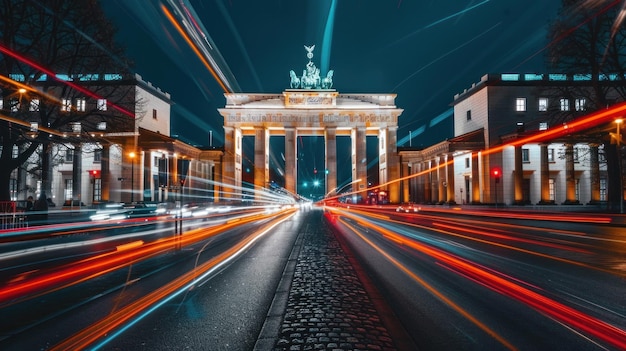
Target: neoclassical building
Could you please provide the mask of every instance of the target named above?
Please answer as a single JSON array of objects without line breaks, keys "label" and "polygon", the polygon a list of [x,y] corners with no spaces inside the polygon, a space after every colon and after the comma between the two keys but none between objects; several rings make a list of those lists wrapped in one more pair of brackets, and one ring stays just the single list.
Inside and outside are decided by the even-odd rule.
[{"label": "neoclassical building", "polygon": [[[34,135],[50,131],[55,134],[56,140],[52,148],[52,169],[51,194],[46,194],[55,205],[87,206],[103,202],[173,201],[180,198],[181,191],[188,201],[201,202],[212,201],[220,178],[222,150],[214,148],[197,148],[170,136],[170,110],[172,102],[169,94],[143,80],[141,76],[123,77],[119,75],[107,75],[100,77],[89,77],[89,91],[99,92],[98,96],[89,96],[84,92],[72,91],[72,95],[64,95],[63,82],[54,82],[60,88],[47,89],[49,96],[55,96],[61,105],[58,112],[60,118],[73,118],[78,121],[67,124],[66,129],[56,130],[41,128],[36,124],[39,97],[22,97],[21,104],[27,106],[31,121],[30,132]],[[40,165],[39,154],[35,153],[28,162],[13,172],[11,190],[12,200],[22,200],[30,196],[37,198],[42,190],[41,180],[30,170]],[[116,87],[108,91],[123,92],[123,102],[113,94],[106,94],[101,86]],[[66,77],[68,81],[81,82],[81,77]]]},{"label": "neoclassical building", "polygon": [[[561,74],[494,74],[483,76],[480,81],[454,97],[454,137],[427,148],[419,150],[402,148],[399,152],[403,176],[409,176],[403,182],[403,200],[425,203],[486,204],[502,203],[509,205],[534,204],[585,204],[598,205],[607,202],[608,186],[607,165],[603,141],[611,136],[607,128],[614,131],[619,125],[609,123],[590,131],[520,145],[514,142],[530,134],[551,128],[560,115],[567,114],[575,117],[589,114],[588,103],[583,95],[579,96],[564,93],[564,86],[590,87],[591,80],[589,75],[570,76]],[[617,77],[603,78],[603,84],[615,84]]]},{"label": "neoclassical building", "polygon": [[[384,184],[399,177],[400,173],[397,151],[397,138],[398,118],[403,110],[395,106],[395,94],[341,94],[332,88],[332,70],[323,76],[311,61],[313,47],[306,47],[309,60],[300,78],[291,70],[291,88],[279,94],[262,94],[234,93],[226,94],[226,106],[218,110],[224,119],[225,140],[222,179],[227,189],[225,193],[236,197],[242,184],[242,136],[254,136],[255,141],[254,170],[254,185],[258,188],[267,187],[269,180],[269,141],[271,136],[285,136],[285,189],[292,194],[297,193],[297,136],[324,136],[325,142],[326,195],[337,189],[337,136],[350,136],[351,143],[352,190],[365,198],[367,185],[366,141],[366,136],[378,137],[379,183]],[[392,182],[382,187],[390,192],[390,202],[400,202],[399,184]]]}]

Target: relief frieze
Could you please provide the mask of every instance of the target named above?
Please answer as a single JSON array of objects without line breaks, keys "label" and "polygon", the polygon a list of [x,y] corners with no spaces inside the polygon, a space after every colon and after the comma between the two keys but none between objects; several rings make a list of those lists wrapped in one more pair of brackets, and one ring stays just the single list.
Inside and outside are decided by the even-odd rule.
[{"label": "relief frieze", "polygon": [[397,123],[397,117],[389,114],[382,115],[372,114],[284,114],[241,114],[240,113],[225,116],[225,124],[252,123],[326,123],[330,124],[345,123],[378,123],[393,124]]}]

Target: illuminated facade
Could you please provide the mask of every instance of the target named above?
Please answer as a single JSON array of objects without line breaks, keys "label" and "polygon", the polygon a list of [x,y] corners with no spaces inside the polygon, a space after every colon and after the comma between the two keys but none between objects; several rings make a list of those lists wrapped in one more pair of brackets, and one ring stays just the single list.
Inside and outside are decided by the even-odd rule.
[{"label": "illuminated facade", "polygon": [[[80,94],[62,97],[54,88],[47,90],[52,95],[58,95],[60,104],[59,114],[74,114],[79,122],[70,123],[67,130],[56,131],[59,137],[52,148],[51,194],[46,194],[55,205],[86,206],[102,202],[172,201],[179,198],[182,189],[189,202],[213,196],[215,186],[212,181],[220,178],[222,151],[214,148],[206,150],[194,147],[170,137],[170,95],[136,75],[130,79],[121,77],[110,83],[118,87],[125,86],[129,89],[122,89],[126,108],[132,116],[123,116],[129,123],[119,123],[119,113],[110,104],[119,100],[112,96],[98,98],[88,97]],[[36,152],[21,168],[13,171],[12,200],[22,200],[30,196],[38,198],[42,188],[41,181],[30,171],[41,163]],[[34,98],[27,102],[32,113],[37,113],[34,101],[39,101]],[[43,132],[34,124],[31,128],[33,135]],[[88,82],[92,86],[98,86],[98,79]],[[91,114],[85,118],[81,118],[82,113]],[[112,118],[114,113],[118,114],[117,119]]]},{"label": "illuminated facade", "polygon": [[[398,118],[402,112],[395,104],[395,94],[340,94],[332,87],[333,70],[329,71],[324,78],[312,60],[314,46],[305,46],[309,60],[301,76],[297,76],[294,71],[290,71],[291,87],[280,94],[258,94],[232,93],[226,94],[226,106],[218,110],[224,119],[225,138],[223,172],[224,196],[234,196],[241,192],[242,178],[242,137],[247,135],[255,137],[254,174],[254,186],[259,189],[269,185],[269,140],[271,136],[285,136],[285,189],[292,194],[297,193],[297,136],[325,136],[325,149],[326,195],[337,190],[337,160],[336,137],[344,135],[351,137],[352,192],[364,192],[360,195],[366,199],[367,177],[366,135],[379,137],[379,182],[383,184],[400,176],[397,152],[397,138]],[[399,184],[394,182],[382,188],[389,191],[389,202],[400,202]]]},{"label": "illuminated facade", "polygon": [[[578,97],[563,93],[563,86],[578,86],[581,92],[590,87],[589,79],[564,75],[503,74],[482,76],[482,80],[454,97],[454,133],[455,137],[422,150],[400,149],[403,175],[420,174],[403,183],[404,200],[424,203],[534,205],[554,204],[573,205],[600,205],[607,201],[608,182],[607,165],[601,139],[610,136],[607,131],[593,131],[599,135],[575,135],[540,144],[531,143],[515,147],[506,144],[529,133],[550,128],[559,115],[582,116],[589,113],[585,93]],[[604,84],[612,84],[611,78],[607,77]]]},{"label": "illuminated facade", "polygon": [[[397,120],[402,111],[395,106],[395,94],[340,94],[333,90],[315,90],[291,89],[279,94],[226,94],[227,103],[225,108],[219,110],[224,119],[225,136],[223,181],[226,187],[231,186],[225,193],[238,193],[241,186],[242,158],[242,137],[246,135],[255,136],[255,154],[254,158],[255,170],[254,183],[256,187],[266,187],[269,182],[269,137],[274,136],[285,136],[285,189],[295,195],[297,180],[297,136],[325,136],[325,168],[328,172],[325,192],[330,193],[337,188],[337,163],[336,136],[350,136],[352,142],[351,155],[352,180],[361,180],[353,184],[353,192],[363,191],[367,188],[366,149],[366,135],[377,136],[379,141],[379,178],[381,184],[399,177],[399,168],[396,145],[397,139]],[[399,188],[396,182],[385,187],[390,193],[389,201],[396,202],[400,200]]]}]

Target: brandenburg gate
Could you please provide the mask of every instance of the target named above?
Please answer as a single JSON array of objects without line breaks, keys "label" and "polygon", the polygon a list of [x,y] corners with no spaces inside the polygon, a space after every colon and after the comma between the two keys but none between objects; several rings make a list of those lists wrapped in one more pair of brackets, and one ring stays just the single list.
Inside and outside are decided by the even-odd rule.
[{"label": "brandenburg gate", "polygon": [[297,136],[325,136],[325,167],[327,171],[326,193],[332,193],[337,187],[337,159],[336,136],[351,136],[351,146],[352,192],[364,192],[367,187],[366,135],[378,136],[379,178],[381,189],[388,190],[390,202],[400,202],[400,187],[398,182],[384,184],[401,176],[396,144],[397,140],[398,117],[404,111],[395,106],[395,94],[339,94],[332,86],[332,69],[322,78],[317,67],[311,62],[313,47],[305,47],[309,61],[300,78],[291,70],[291,87],[279,94],[226,93],[226,107],[218,109],[224,120],[225,140],[222,176],[223,188],[223,197],[232,197],[241,192],[242,178],[242,136],[254,136],[255,141],[254,170],[254,188],[266,188],[269,183],[269,141],[271,136],[285,136],[285,189],[295,195],[297,188]]}]

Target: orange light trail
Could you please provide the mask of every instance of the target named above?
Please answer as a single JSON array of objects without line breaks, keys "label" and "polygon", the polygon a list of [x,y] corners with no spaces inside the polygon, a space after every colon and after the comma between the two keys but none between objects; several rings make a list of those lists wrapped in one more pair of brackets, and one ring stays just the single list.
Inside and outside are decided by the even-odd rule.
[{"label": "orange light trail", "polygon": [[[382,249],[365,237],[359,231],[344,220],[340,219],[341,222],[364,241],[412,279],[420,284],[428,291],[479,328],[506,347],[511,350],[517,350],[517,348],[497,333],[482,322],[438,290],[398,261],[388,254]],[[396,242],[403,243],[404,239],[399,238],[395,235],[389,235],[392,237],[396,237]]]},{"label": "orange light trail", "polygon": [[[426,226],[408,222],[393,220],[388,220],[391,222],[406,226],[409,226],[419,228],[444,234],[493,246],[495,246],[527,254],[566,263],[612,274],[625,275],[622,273],[618,273],[594,266],[587,265],[587,264],[559,257],[525,249],[509,245],[483,239],[472,236],[428,226]],[[349,217],[356,221],[365,223],[362,219],[343,210],[342,215]],[[369,216],[371,215],[367,212],[355,210],[351,210],[351,212],[357,212],[365,216]],[[375,229],[379,227],[371,227]]]},{"label": "orange light trail", "polygon": [[11,85],[17,86],[19,90],[20,89],[23,89],[30,93],[42,96],[49,100],[54,101],[60,104],[61,100],[49,94],[44,93],[30,86],[14,80],[10,78],[0,75],[0,80],[5,82]]},{"label": "orange light trail", "polygon": [[[562,136],[571,134],[612,121],[618,118],[622,118],[626,113],[626,103],[620,103],[572,121],[561,126],[551,128],[513,141],[509,143],[496,146],[481,151],[482,155],[487,155],[501,152],[507,147],[514,146],[518,146],[530,143],[545,142]],[[331,197],[325,198],[324,201],[331,201],[342,197],[365,192],[386,187],[391,184],[407,180],[437,171],[444,167],[453,166],[454,159],[439,164],[429,169],[402,177],[368,188]]]},{"label": "orange light trail", "polygon": [[271,215],[257,214],[245,218],[236,223],[225,224],[212,228],[202,228],[186,232],[182,236],[165,238],[130,250],[113,251],[72,263],[55,270],[45,271],[31,277],[27,280],[19,280],[0,289],[0,304],[11,304],[50,292],[62,289],[124,267],[157,255],[177,247],[189,245],[245,223],[272,217]]},{"label": "orange light trail", "polygon": [[[29,59],[14,52],[8,48],[1,44],[0,45],[0,52],[1,52],[30,66],[44,73],[49,77],[59,82],[67,85],[74,89],[83,93],[88,96],[97,99],[103,98],[102,97],[81,86],[69,81],[64,80],[57,77],[55,73],[48,69]],[[135,114],[113,103],[107,102],[107,104],[126,115],[130,117],[135,118]]]},{"label": "orange light trail", "polygon": [[[460,272],[494,291],[522,302],[538,311],[578,330],[593,336],[621,349],[626,349],[626,331],[540,294],[503,278],[501,274],[495,274],[493,270],[486,270],[467,260],[428,245],[416,241],[383,228],[376,226],[357,217],[347,215],[361,225],[383,234],[388,237],[393,237],[395,242],[436,259],[441,263],[447,264],[451,269]],[[419,278],[405,267],[396,261],[370,241],[365,238],[353,227],[344,220],[340,219],[343,224],[347,226],[370,245],[382,254],[403,271],[410,275],[413,279]],[[464,311],[455,305],[450,305],[459,312]],[[424,281],[419,279],[420,285]],[[434,294],[439,297],[441,293]],[[435,288],[429,287],[429,291]],[[488,332],[489,329],[482,329]]]},{"label": "orange light trail", "polygon": [[145,296],[140,298],[116,311],[51,348],[51,350],[74,350],[85,349],[138,316],[159,302],[179,291],[195,281],[206,272],[219,265],[238,253],[267,232],[270,229],[279,223],[291,217],[295,212],[295,210],[290,210],[279,216],[274,217],[273,221],[259,228],[251,235],[234,246],[192,270],[184,274],[175,280]]},{"label": "orange light trail", "polygon": [[225,93],[231,93],[224,83],[219,77],[215,71],[210,64],[202,54],[195,44],[184,30],[178,23],[173,14],[169,11],[165,5],[161,4],[161,8],[170,22],[174,26],[190,47],[209,71],[213,76]]}]

